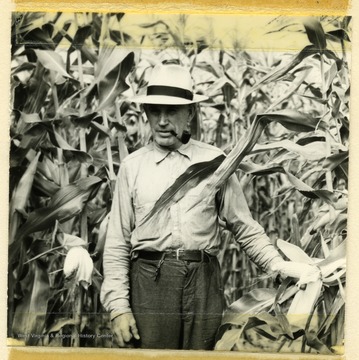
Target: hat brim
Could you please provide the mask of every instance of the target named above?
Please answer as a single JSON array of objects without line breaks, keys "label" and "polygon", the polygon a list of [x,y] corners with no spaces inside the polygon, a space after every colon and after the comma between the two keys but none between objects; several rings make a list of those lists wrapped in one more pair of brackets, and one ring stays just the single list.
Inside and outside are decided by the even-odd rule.
[{"label": "hat brim", "polygon": [[137,103],[149,104],[153,104],[162,105],[160,104],[169,105],[185,105],[189,104],[196,103],[207,100],[208,98],[207,96],[199,95],[195,94],[192,100],[190,100],[178,97],[162,95],[148,95],[136,96],[128,99],[128,101],[134,102]]}]

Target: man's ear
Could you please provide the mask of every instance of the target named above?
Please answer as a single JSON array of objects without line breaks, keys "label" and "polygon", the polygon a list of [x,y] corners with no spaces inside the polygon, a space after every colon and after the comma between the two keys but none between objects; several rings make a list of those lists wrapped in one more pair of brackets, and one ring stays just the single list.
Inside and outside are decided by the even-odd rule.
[{"label": "man's ear", "polygon": [[188,123],[190,123],[194,117],[196,112],[196,104],[190,104],[189,107],[188,112],[189,110],[189,114]]}]

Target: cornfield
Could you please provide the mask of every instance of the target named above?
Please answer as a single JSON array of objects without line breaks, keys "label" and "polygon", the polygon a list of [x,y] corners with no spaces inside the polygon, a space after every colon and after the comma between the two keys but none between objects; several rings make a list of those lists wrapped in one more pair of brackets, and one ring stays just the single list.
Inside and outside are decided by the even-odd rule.
[{"label": "cornfield", "polygon": [[[218,167],[238,176],[254,218],[264,227],[271,240],[287,260],[319,265],[323,279],[299,289],[291,277],[280,281],[260,271],[238,248],[229,232],[222,230],[222,249],[220,255],[227,307],[217,338],[216,350],[287,352],[309,352],[327,354],[341,352],[344,339],[347,205],[350,77],[350,17],[293,18],[277,16],[268,23],[268,33],[302,37],[305,47],[296,50],[276,52],[248,51],[234,33],[230,47],[217,39],[209,17],[204,31],[192,31],[190,25],[191,15],[174,15],[170,18],[151,15],[135,29],[125,25],[130,15],[121,13],[13,13],[12,38],[10,157],[8,293],[8,338],[15,338],[27,345],[50,346],[113,347],[109,318],[100,304],[99,295],[102,278],[102,255],[116,174],[124,157],[151,141],[150,126],[140,106],[126,101],[130,96],[144,91],[151,68],[158,63],[179,63],[189,68],[196,84],[196,92],[209,96],[210,100],[202,104],[191,126],[192,137],[220,148],[235,162],[230,166],[224,162]],[[174,184],[172,190],[177,199],[187,189]]]}]

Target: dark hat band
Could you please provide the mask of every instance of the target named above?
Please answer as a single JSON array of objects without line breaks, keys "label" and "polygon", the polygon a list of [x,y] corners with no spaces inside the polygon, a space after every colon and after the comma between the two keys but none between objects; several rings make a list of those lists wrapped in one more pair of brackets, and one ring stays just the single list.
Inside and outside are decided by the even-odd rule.
[{"label": "dark hat band", "polygon": [[153,86],[148,86],[147,91],[147,95],[161,95],[166,96],[177,97],[189,100],[193,100],[193,94],[191,91],[184,89],[176,87],[167,86],[151,85]]}]

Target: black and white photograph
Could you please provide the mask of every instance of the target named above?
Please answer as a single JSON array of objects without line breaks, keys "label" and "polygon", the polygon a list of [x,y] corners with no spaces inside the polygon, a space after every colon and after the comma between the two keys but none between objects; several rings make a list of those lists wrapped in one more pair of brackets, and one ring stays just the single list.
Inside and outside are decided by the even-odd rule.
[{"label": "black and white photograph", "polygon": [[352,17],[348,16],[272,16],[204,14],[152,14],[77,12],[13,12],[11,31],[11,87],[10,118],[7,323],[8,346],[174,350],[231,351],[241,353],[300,353],[330,356],[344,354],[346,295],[346,245],[347,239]]}]

